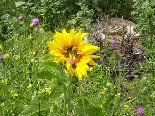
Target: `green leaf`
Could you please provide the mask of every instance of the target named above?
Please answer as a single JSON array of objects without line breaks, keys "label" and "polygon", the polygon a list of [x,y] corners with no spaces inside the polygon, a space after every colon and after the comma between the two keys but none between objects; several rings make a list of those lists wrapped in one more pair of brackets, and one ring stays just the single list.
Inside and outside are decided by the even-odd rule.
[{"label": "green leaf", "polygon": [[60,81],[60,77],[58,75],[51,73],[53,72],[46,71],[42,71],[37,73],[37,78],[43,79],[47,79],[47,80],[51,81],[52,77],[53,79],[56,78],[56,82],[59,82]]},{"label": "green leaf", "polygon": [[40,67],[40,70],[52,71],[58,73],[60,73],[60,69],[59,71],[58,66],[55,62],[44,62],[46,63],[42,63]]},{"label": "green leaf", "polygon": [[[30,102],[29,106],[23,109],[23,111],[18,115],[21,116],[29,116],[36,115],[39,111],[39,104],[40,106],[40,112],[45,111],[50,112],[47,110],[50,110],[50,106],[48,101],[47,103],[48,99],[48,97],[44,97],[44,99],[40,99],[38,95],[37,97],[36,97]],[[42,93],[41,95],[43,95]]]},{"label": "green leaf", "polygon": [[72,19],[70,22],[70,24],[74,24],[72,25],[76,24],[77,20],[76,22],[76,19]]},{"label": "green leaf", "polygon": [[24,2],[15,2],[15,6],[18,7],[26,3]]},{"label": "green leaf", "polygon": [[[78,104],[79,108],[82,109],[83,109],[83,105],[85,108],[86,114],[88,114],[90,116],[101,116],[102,112],[102,111],[101,107],[92,105],[92,104],[87,98],[83,98],[81,99],[79,99]],[[83,99],[84,99],[84,106],[82,100]]]},{"label": "green leaf", "polygon": [[70,108],[71,107],[73,109],[75,109],[80,115],[84,116],[84,114],[82,110],[83,109],[81,109],[74,105],[69,102],[68,104]]}]

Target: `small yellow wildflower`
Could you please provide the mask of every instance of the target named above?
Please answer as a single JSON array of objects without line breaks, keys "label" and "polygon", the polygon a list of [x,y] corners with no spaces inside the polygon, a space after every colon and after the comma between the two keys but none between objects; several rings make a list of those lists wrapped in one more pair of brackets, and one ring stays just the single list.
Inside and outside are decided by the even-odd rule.
[{"label": "small yellow wildflower", "polygon": [[52,78],[50,82],[53,83],[57,83],[57,79],[56,78]]},{"label": "small yellow wildflower", "polygon": [[27,88],[31,88],[32,86],[32,84],[29,84]]},{"label": "small yellow wildflower", "polygon": [[32,36],[30,35],[29,34],[28,39],[32,39]]},{"label": "small yellow wildflower", "polygon": [[3,48],[3,46],[1,44],[0,47],[1,51]]},{"label": "small yellow wildflower", "polygon": [[43,13],[39,15],[43,16],[46,15],[44,14],[46,13]]},{"label": "small yellow wildflower", "polygon": [[83,92],[84,88],[82,85],[80,88]]},{"label": "small yellow wildflower", "polygon": [[104,105],[100,105],[101,108],[104,109],[106,108],[102,106]]},{"label": "small yellow wildflower", "polygon": [[100,105],[101,108],[104,106]]},{"label": "small yellow wildflower", "polygon": [[43,33],[43,29],[42,27],[39,31],[42,33]]},{"label": "small yellow wildflower", "polygon": [[33,23],[32,24],[31,22],[30,27],[33,27]]},{"label": "small yellow wildflower", "polygon": [[50,86],[49,88],[45,88],[46,90],[46,94],[47,92],[50,96],[51,90]]},{"label": "small yellow wildflower", "polygon": [[15,93],[15,91],[13,90],[11,90],[10,93]]},{"label": "small yellow wildflower", "polygon": [[24,105],[23,108],[27,107],[29,105]]},{"label": "small yellow wildflower", "polygon": [[42,93],[46,91],[44,89],[40,89],[38,93]]},{"label": "small yellow wildflower", "polygon": [[34,97],[34,95],[32,95],[31,98],[32,100]]},{"label": "small yellow wildflower", "polygon": [[4,107],[4,102],[0,104],[1,107]]},{"label": "small yellow wildflower", "polygon": [[35,52],[31,52],[31,55],[35,55]]},{"label": "small yellow wildflower", "polygon": [[0,78],[3,79],[2,75]]},{"label": "small yellow wildflower", "polygon": [[13,114],[12,112],[12,116],[15,116],[14,112]]},{"label": "small yellow wildflower", "polygon": [[107,88],[103,88],[104,91],[107,91]]},{"label": "small yellow wildflower", "polygon": [[128,109],[130,107],[128,105],[124,105],[124,109]]},{"label": "small yellow wildflower", "polygon": [[20,56],[20,54],[16,55],[15,56],[16,61]]},{"label": "small yellow wildflower", "polygon": [[5,59],[9,58],[9,54],[4,54],[6,55],[3,55],[4,60]]},{"label": "small yellow wildflower", "polygon": [[150,95],[150,97],[153,97],[153,95]]},{"label": "small yellow wildflower", "polygon": [[34,94],[37,93],[37,90],[34,90]]},{"label": "small yellow wildflower", "polygon": [[102,91],[101,95],[102,94],[105,94],[106,92],[107,91]]},{"label": "small yellow wildflower", "polygon": [[18,97],[18,94],[16,93],[13,94],[14,97]]},{"label": "small yellow wildflower", "polygon": [[5,84],[7,84],[7,79],[2,79],[1,82]]},{"label": "small yellow wildflower", "polygon": [[129,99],[132,99],[132,97],[129,97]]},{"label": "small yellow wildflower", "polygon": [[35,58],[33,58],[32,57],[31,62],[35,61]]},{"label": "small yellow wildflower", "polygon": [[42,54],[45,54],[45,50],[44,51],[43,49]]},{"label": "small yellow wildflower", "polygon": [[94,70],[92,69],[94,68],[90,67],[90,71]]},{"label": "small yellow wildflower", "polygon": [[99,67],[101,67],[101,65],[96,65]]},{"label": "small yellow wildflower", "polygon": [[109,87],[111,86],[111,83],[107,83],[106,86]]},{"label": "small yellow wildflower", "polygon": [[119,97],[120,97],[120,95],[122,94],[118,93],[114,96]]}]

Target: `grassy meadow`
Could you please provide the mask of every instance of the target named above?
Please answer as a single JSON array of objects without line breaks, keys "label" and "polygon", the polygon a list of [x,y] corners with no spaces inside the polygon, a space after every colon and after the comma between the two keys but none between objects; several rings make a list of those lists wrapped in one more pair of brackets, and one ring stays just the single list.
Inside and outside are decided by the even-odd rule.
[{"label": "grassy meadow", "polygon": [[[112,0],[58,0],[25,0],[21,1],[17,0],[2,0],[0,3],[0,81],[0,116],[141,116],[155,116],[155,69],[154,65],[155,55],[155,15],[154,0],[115,0],[115,2]],[[143,44],[143,48],[146,52],[143,55],[145,60],[142,64],[134,65],[134,69],[140,73],[133,75],[132,79],[128,80],[129,75],[125,72],[129,70],[124,65],[122,69],[121,59],[126,60],[121,53],[121,51],[112,51],[108,49],[108,45],[114,46],[115,42],[110,41],[114,38],[109,37],[106,41],[107,44],[102,43],[102,47],[93,51],[94,43],[96,42],[95,38],[91,39],[89,38],[95,25],[95,21],[99,17],[103,18],[103,23],[107,16],[111,18],[116,16],[120,17],[124,16],[124,19],[131,20],[137,24],[137,28],[133,29],[140,34],[139,38]],[[74,37],[74,33],[79,38],[83,37],[82,33],[88,33],[88,44],[84,43],[72,42],[70,41],[70,37]],[[77,48],[71,47],[66,50],[64,60],[61,54],[57,47],[70,46],[74,43]],[[96,65],[90,65],[91,57],[96,61]],[[74,63],[67,64],[69,58],[73,57]],[[48,42],[55,42],[58,37],[58,44],[48,44]],[[50,49],[55,51],[57,53],[51,53]],[[103,55],[108,57],[103,61]],[[69,35],[67,35],[63,30],[65,29]],[[73,35],[71,29],[75,29]],[[100,58],[96,58],[95,55],[100,56]],[[82,28],[81,36],[79,31]],[[86,56],[86,60],[82,58]],[[82,74],[82,78],[78,76]],[[74,48],[78,51],[73,51]]]}]

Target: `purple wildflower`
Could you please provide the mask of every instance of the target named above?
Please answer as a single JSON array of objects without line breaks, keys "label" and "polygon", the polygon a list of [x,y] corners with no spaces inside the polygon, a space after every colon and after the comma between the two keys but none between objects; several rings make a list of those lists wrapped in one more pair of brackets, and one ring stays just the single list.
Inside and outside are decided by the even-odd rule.
[{"label": "purple wildflower", "polygon": [[115,44],[116,42],[115,38],[114,40],[113,38],[111,41],[111,44]]},{"label": "purple wildflower", "polygon": [[141,108],[137,108],[137,114],[143,115],[142,114],[144,113],[144,109],[140,107]]},{"label": "purple wildflower", "polygon": [[138,26],[137,24],[136,27]]},{"label": "purple wildflower", "polygon": [[70,60],[70,64],[72,65],[72,68],[76,69],[76,65],[74,60]]},{"label": "purple wildflower", "polygon": [[49,25],[51,24],[49,23],[48,23]]},{"label": "purple wildflower", "polygon": [[74,60],[70,60],[70,64],[73,65],[75,64],[75,61]]},{"label": "purple wildflower", "polygon": [[0,56],[0,60],[3,60],[3,56],[1,54]]},{"label": "purple wildflower", "polygon": [[29,81],[29,78],[27,76],[27,81]]},{"label": "purple wildflower", "polygon": [[37,18],[35,18],[31,20],[31,23],[33,23],[33,25],[37,25],[39,23],[39,19]]},{"label": "purple wildflower", "polygon": [[17,18],[20,20],[24,17],[21,15]]},{"label": "purple wildflower", "polygon": [[14,86],[14,88],[18,88],[18,86]]}]

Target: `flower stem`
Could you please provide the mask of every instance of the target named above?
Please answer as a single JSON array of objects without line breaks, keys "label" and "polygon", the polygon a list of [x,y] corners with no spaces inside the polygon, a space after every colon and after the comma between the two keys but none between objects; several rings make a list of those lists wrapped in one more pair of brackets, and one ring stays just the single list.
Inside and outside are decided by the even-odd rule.
[{"label": "flower stem", "polygon": [[66,108],[66,87],[64,87],[64,116],[66,116],[67,113]]}]

